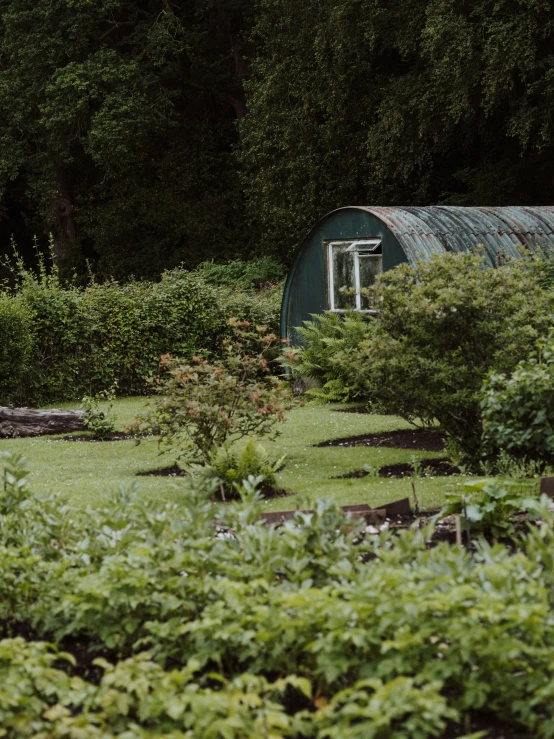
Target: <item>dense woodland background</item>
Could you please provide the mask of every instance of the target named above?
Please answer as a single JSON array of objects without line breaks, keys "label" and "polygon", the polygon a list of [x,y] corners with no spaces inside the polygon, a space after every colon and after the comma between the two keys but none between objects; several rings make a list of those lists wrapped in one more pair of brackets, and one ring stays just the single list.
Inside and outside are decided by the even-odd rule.
[{"label": "dense woodland background", "polygon": [[159,0],[0,0],[0,252],[9,253],[11,234],[27,260],[33,261],[33,234],[44,249],[52,232],[55,258],[63,273],[85,275],[88,261],[98,277],[154,277],[179,263],[192,268],[203,260],[270,255],[285,263],[314,220],[333,208],[348,204],[456,204],[467,205],[550,204],[554,197],[554,15],[549,0]]}]

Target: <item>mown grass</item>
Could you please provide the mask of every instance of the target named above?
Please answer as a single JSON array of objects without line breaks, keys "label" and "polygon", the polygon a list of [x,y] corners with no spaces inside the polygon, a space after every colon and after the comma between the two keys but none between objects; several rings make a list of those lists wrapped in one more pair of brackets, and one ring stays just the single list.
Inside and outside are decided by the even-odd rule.
[{"label": "mown grass", "polygon": [[[275,442],[263,442],[275,457],[286,454],[286,465],[278,476],[278,484],[294,495],[268,501],[267,509],[278,510],[307,505],[314,497],[333,497],[341,504],[366,502],[375,505],[398,498],[412,495],[411,479],[383,479],[372,477],[356,479],[334,479],[341,475],[360,468],[367,463],[375,467],[402,462],[410,462],[415,455],[419,459],[444,456],[436,453],[396,449],[360,447],[317,447],[318,442],[347,436],[409,428],[407,423],[396,417],[339,412],[340,406],[307,405],[292,409],[279,437]],[[95,506],[103,502],[110,493],[122,485],[135,485],[140,495],[178,502],[184,484],[177,478],[153,476],[136,476],[140,472],[169,466],[175,461],[170,454],[160,455],[156,439],[145,439],[137,447],[132,440],[109,442],[66,441],[59,437],[41,437],[32,439],[1,440],[0,449],[20,452],[28,461],[32,488],[38,492],[58,492],[66,494],[74,504]],[[416,480],[416,490],[422,508],[433,508],[443,504],[445,491],[460,489],[466,478],[456,477],[423,477]],[[146,398],[127,398],[116,401],[117,424],[120,429],[145,408]]]}]

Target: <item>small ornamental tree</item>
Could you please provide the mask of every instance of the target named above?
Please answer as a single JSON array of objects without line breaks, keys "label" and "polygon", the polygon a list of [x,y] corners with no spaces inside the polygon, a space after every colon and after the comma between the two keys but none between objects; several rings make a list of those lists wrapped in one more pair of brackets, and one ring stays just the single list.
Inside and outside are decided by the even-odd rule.
[{"label": "small ornamental tree", "polygon": [[554,293],[540,288],[541,262],[528,259],[512,260],[494,269],[486,267],[481,254],[441,254],[414,266],[406,264],[384,274],[373,289],[371,299],[380,308],[373,335],[361,344],[356,358],[352,358],[351,371],[355,370],[372,407],[400,416],[412,422],[430,424],[438,422],[457,448],[465,464],[474,465],[482,453],[482,422],[480,402],[483,381],[491,371],[511,372],[540,338],[547,336],[554,323]]},{"label": "small ornamental tree", "polygon": [[288,391],[280,380],[271,374],[267,357],[278,340],[276,335],[268,332],[265,326],[252,327],[249,322],[229,319],[235,335],[223,343],[222,359],[212,362],[197,355],[186,361],[167,355],[163,356],[160,363],[163,376],[154,382],[160,394],[151,411],[136,420],[128,429],[136,433],[149,433],[160,437],[160,441],[189,461],[208,462],[220,447],[250,436],[277,436],[277,423],[284,421]]},{"label": "small ornamental tree", "polygon": [[505,450],[510,456],[523,458],[539,462],[542,466],[554,463],[554,337],[551,336],[546,344],[542,346],[527,359],[519,363],[511,375],[493,373],[485,383],[482,405],[484,440],[490,446],[492,451]]}]

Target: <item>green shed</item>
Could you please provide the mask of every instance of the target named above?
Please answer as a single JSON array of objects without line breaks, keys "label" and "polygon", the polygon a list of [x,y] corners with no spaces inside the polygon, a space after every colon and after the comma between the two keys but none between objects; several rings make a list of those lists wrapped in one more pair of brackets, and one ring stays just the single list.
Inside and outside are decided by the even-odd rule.
[{"label": "green shed", "polygon": [[[342,313],[350,309],[371,312],[371,308],[360,293],[361,289],[372,284],[378,274],[404,262],[414,263],[435,253],[470,251],[482,244],[491,267],[497,265],[500,257],[521,256],[520,245],[537,254],[543,248],[554,252],[554,207],[462,207],[440,206],[418,207],[382,207],[348,206],[329,213],[315,225],[297,251],[285,285],[281,314],[281,338],[293,344],[299,343],[295,329],[314,314],[329,310]],[[339,291],[344,285],[355,289],[355,295],[346,295]]]}]

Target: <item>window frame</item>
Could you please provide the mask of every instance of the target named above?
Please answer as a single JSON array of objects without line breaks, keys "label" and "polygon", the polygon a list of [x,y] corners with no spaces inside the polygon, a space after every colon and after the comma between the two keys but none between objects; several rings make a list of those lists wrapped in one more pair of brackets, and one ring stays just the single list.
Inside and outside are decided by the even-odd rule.
[{"label": "window frame", "polygon": [[326,240],[327,248],[327,270],[330,312],[337,313],[346,313],[352,309],[342,308],[335,308],[334,280],[333,247],[337,245],[351,244],[347,250],[352,252],[354,256],[355,306],[353,310],[371,315],[378,312],[373,309],[365,309],[361,307],[361,302],[362,298],[361,294],[360,271],[360,258],[382,258],[382,253],[380,249],[382,242],[381,238],[367,237],[369,238],[341,239]]}]

